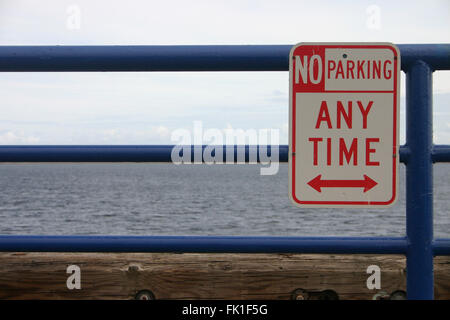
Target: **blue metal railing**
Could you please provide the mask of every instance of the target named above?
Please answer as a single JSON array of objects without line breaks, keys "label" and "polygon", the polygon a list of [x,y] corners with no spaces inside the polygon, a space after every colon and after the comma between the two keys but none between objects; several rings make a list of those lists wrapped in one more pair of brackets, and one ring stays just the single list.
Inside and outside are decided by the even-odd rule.
[{"label": "blue metal railing", "polygon": [[[436,70],[450,70],[450,44],[434,44],[430,45],[398,45],[401,52],[402,70],[406,72],[406,107],[407,143],[400,148],[400,160],[406,164],[406,187],[407,203],[406,208],[407,228],[406,237],[280,237],[154,236],[30,236],[7,235],[0,236],[0,251],[94,252],[278,252],[301,253],[352,253],[405,254],[407,258],[407,293],[409,299],[434,299],[433,255],[450,255],[450,239],[433,239],[433,207],[432,162],[450,162],[450,145],[432,145],[432,72]],[[6,46],[0,47],[0,71],[7,72],[114,71],[288,71],[290,45],[250,46]],[[0,162],[171,162],[172,145],[158,146],[0,146]],[[245,161],[249,162],[249,153],[259,146],[226,146],[234,149],[235,155],[240,148],[245,148]],[[280,146],[280,162],[287,162],[288,146]]]}]

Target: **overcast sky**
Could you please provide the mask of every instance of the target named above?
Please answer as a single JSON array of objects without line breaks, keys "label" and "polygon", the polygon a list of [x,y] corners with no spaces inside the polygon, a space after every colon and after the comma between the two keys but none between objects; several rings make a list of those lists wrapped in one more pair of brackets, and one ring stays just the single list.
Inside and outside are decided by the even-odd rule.
[{"label": "overcast sky", "polygon": [[[450,0],[404,1],[229,1],[91,1],[76,1],[46,0],[36,1],[0,0],[0,45],[109,45],[246,44],[293,44],[306,41],[347,41],[378,41],[399,43],[450,43]],[[171,144],[171,131],[181,128],[192,129],[193,121],[200,120],[205,128],[280,129],[281,144],[287,144],[288,114],[288,72],[238,72],[234,73],[0,73],[0,144]],[[450,75],[448,71],[434,73],[435,142],[450,144]],[[401,114],[401,131],[404,138],[404,102]],[[401,93],[404,98],[404,76]]]}]

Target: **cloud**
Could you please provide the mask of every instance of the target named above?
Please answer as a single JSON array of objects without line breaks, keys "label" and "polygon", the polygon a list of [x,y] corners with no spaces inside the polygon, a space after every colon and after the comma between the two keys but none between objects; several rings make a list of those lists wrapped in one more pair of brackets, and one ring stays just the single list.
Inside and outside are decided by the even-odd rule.
[{"label": "cloud", "polygon": [[22,133],[17,133],[10,131],[6,131],[8,132],[2,133],[0,135],[0,144],[3,145],[13,145],[18,144],[16,145],[29,144],[36,144],[40,142],[40,138],[33,136],[27,136]]},{"label": "cloud", "polygon": [[[89,136],[96,136],[95,140],[91,141],[95,144],[97,143],[114,144],[152,144],[169,143],[171,130],[165,126],[160,125],[158,126],[147,126],[131,128],[132,127],[100,130],[97,133],[95,128],[90,129]],[[80,135],[76,140],[85,141],[86,137]]]}]

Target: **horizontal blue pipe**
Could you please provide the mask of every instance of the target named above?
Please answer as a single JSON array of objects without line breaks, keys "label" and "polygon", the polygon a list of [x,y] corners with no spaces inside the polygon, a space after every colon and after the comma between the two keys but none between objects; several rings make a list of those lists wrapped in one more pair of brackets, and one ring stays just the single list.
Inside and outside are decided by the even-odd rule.
[{"label": "horizontal blue pipe", "polygon": [[406,238],[368,237],[257,237],[222,236],[34,236],[2,235],[0,239],[0,252],[180,252],[221,253],[349,253],[372,254],[405,254],[407,246]]},{"label": "horizontal blue pipe", "polygon": [[435,256],[450,255],[450,239],[435,239],[433,243],[433,252]]},{"label": "horizontal blue pipe", "polygon": [[401,56],[401,66],[403,71],[408,71],[410,67],[418,60],[420,60],[424,62],[434,70],[450,70],[450,44],[446,43],[447,44],[413,44],[397,45],[400,50]]},{"label": "horizontal blue pipe", "polygon": [[[171,153],[174,145],[68,145],[64,146],[58,145],[27,146],[19,145],[14,146],[0,146],[0,162],[171,162]],[[261,161],[259,154],[271,156],[272,147],[269,147],[267,152],[259,146],[225,146],[223,157],[224,162],[226,159],[226,151],[233,147],[234,159],[238,159],[237,155],[243,151],[245,155],[244,161],[248,163],[251,154],[257,155],[257,161]],[[435,146],[432,156],[434,162],[450,162],[450,146],[444,145],[440,146]],[[288,162],[288,153],[289,149],[287,145],[279,145],[279,162]],[[409,155],[408,149],[405,145],[400,148],[400,162],[406,162]],[[194,146],[191,146],[191,161],[194,161]],[[206,146],[202,146],[203,150]]]},{"label": "horizontal blue pipe", "polygon": [[436,145],[433,147],[432,154],[432,158],[433,162],[450,162],[450,145]]},{"label": "horizontal blue pipe", "polygon": [[[210,45],[208,46],[0,46],[0,71],[7,72],[24,71],[31,72],[92,71],[287,71],[289,67],[288,55],[292,45]],[[425,62],[435,70],[450,70],[450,44],[402,44],[398,46],[401,52],[402,69],[407,70],[417,59]]]},{"label": "horizontal blue pipe", "polygon": [[[58,146],[54,145],[40,146],[27,146],[0,146],[0,162],[172,162],[171,153],[175,145],[74,145]],[[272,147],[248,146],[223,146],[223,162],[227,159],[227,151],[231,150],[234,161],[243,157],[244,161],[248,163],[251,156],[256,156],[256,161],[260,162],[260,151],[263,156],[263,162],[265,155],[271,156]],[[194,161],[195,153],[202,155],[207,146],[178,146],[183,147],[180,156],[185,151],[190,150],[191,156],[191,161]],[[279,146],[279,156],[281,162],[288,162],[288,145]],[[215,156],[214,151],[211,156]]]}]

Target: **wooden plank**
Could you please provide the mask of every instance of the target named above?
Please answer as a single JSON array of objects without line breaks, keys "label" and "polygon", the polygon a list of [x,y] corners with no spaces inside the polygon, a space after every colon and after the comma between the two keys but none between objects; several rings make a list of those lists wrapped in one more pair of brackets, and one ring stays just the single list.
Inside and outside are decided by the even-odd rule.
[{"label": "wooden plank", "polygon": [[[183,254],[169,253],[0,253],[0,299],[133,299],[140,290],[151,290],[157,299],[291,299],[293,290],[300,288],[313,292],[320,292],[324,290],[334,290],[341,299],[372,299],[373,295],[379,291],[390,293],[397,290],[406,290],[405,256],[395,255],[333,255],[311,254],[199,254],[187,253]],[[437,257],[435,261],[435,295],[437,299],[450,299],[450,257]],[[365,282],[369,276],[366,272],[368,265],[378,265],[381,269],[381,290],[368,290]],[[66,272],[68,265],[78,265],[81,270],[81,289],[68,290],[65,282],[69,276]]]}]

